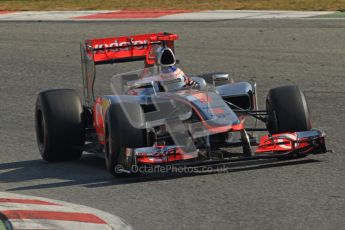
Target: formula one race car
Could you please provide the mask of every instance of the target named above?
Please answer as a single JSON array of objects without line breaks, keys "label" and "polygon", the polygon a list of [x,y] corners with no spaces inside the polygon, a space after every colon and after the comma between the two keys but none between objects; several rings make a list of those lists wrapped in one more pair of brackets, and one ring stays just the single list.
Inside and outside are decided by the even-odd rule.
[{"label": "formula one race car", "polygon": [[[69,89],[48,90],[39,93],[36,104],[36,131],[38,145],[42,158],[50,162],[80,158],[83,151],[104,154],[107,169],[114,175],[124,175],[133,173],[133,166],[148,166],[152,167],[164,165],[185,166],[203,165],[236,160],[241,161],[265,158],[291,158],[326,152],[324,132],[312,128],[307,103],[303,92],[295,85],[278,87],[269,90],[265,110],[257,110],[256,84],[245,82],[234,82],[228,73],[210,73],[197,76],[189,76],[177,67],[174,50],[174,42],[179,36],[169,33],[157,33],[123,37],[117,37],[87,40],[81,44],[81,55],[84,90],[84,99],[82,104],[76,91]],[[95,65],[128,62],[141,60],[145,62],[145,69],[113,76],[111,81],[112,95],[94,97]],[[242,147],[242,153],[233,154],[228,147]],[[250,127],[245,127],[245,121],[250,117],[254,118],[255,123]],[[268,132],[259,141],[255,134],[260,131]],[[257,126],[257,121],[262,121],[264,128]]]}]

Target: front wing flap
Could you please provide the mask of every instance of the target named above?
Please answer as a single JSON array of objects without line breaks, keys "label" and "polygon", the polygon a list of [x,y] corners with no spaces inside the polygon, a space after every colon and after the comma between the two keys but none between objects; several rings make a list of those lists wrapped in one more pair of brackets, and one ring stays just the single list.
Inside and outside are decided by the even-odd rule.
[{"label": "front wing flap", "polygon": [[256,155],[263,154],[284,154],[282,155],[295,153],[298,154],[311,154],[326,153],[327,151],[325,144],[325,133],[319,130],[314,130],[298,132],[286,133],[276,134],[270,135],[266,135],[261,138],[259,145],[255,153]]}]

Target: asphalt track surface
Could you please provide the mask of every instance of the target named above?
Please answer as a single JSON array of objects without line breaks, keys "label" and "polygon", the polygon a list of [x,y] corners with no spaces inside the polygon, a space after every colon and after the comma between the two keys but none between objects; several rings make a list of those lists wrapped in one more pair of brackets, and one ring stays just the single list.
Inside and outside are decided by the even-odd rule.
[{"label": "asphalt track surface", "polygon": [[[1,105],[0,130],[0,190],[63,200],[93,207],[121,216],[136,229],[325,229],[342,229],[345,225],[345,149],[343,144],[345,112],[345,22],[340,20],[237,20],[213,22],[152,22],[42,23],[0,23],[0,101]],[[34,105],[37,93],[41,90],[55,88],[74,88],[82,91],[79,51],[79,42],[86,38],[154,32],[159,31],[177,32],[181,38],[177,46],[177,54],[186,73],[196,73],[212,71],[230,71],[236,81],[247,79],[258,82],[260,103],[263,104],[265,95],[270,87],[286,84],[298,84],[305,92],[309,102],[314,126],[326,130],[328,148],[335,150],[333,154],[315,156],[293,161],[273,161],[240,165],[227,164],[227,173],[162,174],[146,175],[139,178],[118,179],[111,177],[105,169],[104,160],[92,155],[85,155],[80,161],[49,164],[40,159],[36,144],[34,126]],[[110,92],[109,80],[111,75],[140,68],[142,63],[98,67],[98,80],[96,87],[100,93]]]}]

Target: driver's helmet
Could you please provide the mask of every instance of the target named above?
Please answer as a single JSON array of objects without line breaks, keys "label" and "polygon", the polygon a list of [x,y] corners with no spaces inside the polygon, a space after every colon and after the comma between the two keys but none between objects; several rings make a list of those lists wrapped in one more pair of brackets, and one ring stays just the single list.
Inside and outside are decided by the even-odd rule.
[{"label": "driver's helmet", "polygon": [[187,82],[187,78],[183,71],[175,66],[170,66],[166,67],[162,67],[160,75],[160,82],[165,91],[172,91],[184,88],[186,86]]}]

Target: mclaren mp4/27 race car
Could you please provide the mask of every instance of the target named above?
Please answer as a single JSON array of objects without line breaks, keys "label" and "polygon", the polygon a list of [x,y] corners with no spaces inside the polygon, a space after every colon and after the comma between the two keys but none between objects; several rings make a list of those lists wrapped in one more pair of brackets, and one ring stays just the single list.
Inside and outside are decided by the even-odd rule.
[{"label": "mclaren mp4/27 race car", "polygon": [[[186,75],[177,65],[174,49],[174,43],[178,36],[170,33],[156,33],[122,37],[117,37],[87,40],[81,44],[81,56],[84,91],[83,103],[76,91],[71,89],[59,89],[43,91],[38,95],[35,112],[37,141],[40,153],[43,159],[50,162],[80,158],[83,151],[104,154],[107,169],[114,175],[134,174],[133,167],[145,166],[154,167],[165,165],[184,166],[193,166],[235,161],[242,161],[266,158],[277,158],[281,159],[303,157],[309,154],[327,153],[324,132],[312,128],[307,103],[303,93],[296,85],[284,86],[270,89],[267,96],[265,110],[258,110],[256,85],[248,82],[234,82],[228,73],[211,73],[194,76]],[[144,69],[112,76],[111,83],[113,94],[94,96],[94,84],[96,76],[96,66],[103,64],[121,63],[134,61],[144,61]],[[233,154],[230,147],[240,147],[241,153]],[[247,118],[252,118],[253,127],[247,127]],[[257,132],[267,132],[258,139]],[[263,122],[259,127],[258,121]]]}]

